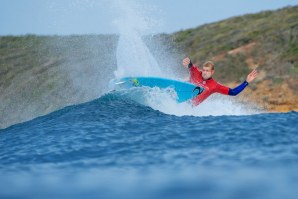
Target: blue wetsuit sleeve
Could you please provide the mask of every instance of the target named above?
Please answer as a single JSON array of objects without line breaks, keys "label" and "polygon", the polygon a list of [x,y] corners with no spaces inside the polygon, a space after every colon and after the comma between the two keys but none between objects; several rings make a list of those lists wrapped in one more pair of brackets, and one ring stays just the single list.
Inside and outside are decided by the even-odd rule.
[{"label": "blue wetsuit sleeve", "polygon": [[228,95],[235,96],[244,90],[245,88],[248,84],[248,83],[249,82],[245,81],[236,87],[232,89],[230,87]]}]

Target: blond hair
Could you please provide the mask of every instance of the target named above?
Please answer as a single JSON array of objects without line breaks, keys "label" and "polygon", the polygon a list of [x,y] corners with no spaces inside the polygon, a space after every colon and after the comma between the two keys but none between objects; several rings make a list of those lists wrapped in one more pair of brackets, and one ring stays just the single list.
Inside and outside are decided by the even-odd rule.
[{"label": "blond hair", "polygon": [[206,61],[203,65],[203,67],[207,67],[212,69],[210,70],[214,70],[214,63],[211,61]]}]

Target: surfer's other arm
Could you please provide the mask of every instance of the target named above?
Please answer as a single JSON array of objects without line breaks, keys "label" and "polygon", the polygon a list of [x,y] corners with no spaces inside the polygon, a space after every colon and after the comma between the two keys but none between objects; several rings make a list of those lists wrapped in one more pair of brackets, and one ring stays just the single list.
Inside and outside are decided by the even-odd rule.
[{"label": "surfer's other arm", "polygon": [[190,78],[189,80],[191,83],[198,84],[198,80],[201,79],[202,73],[199,68],[192,63],[190,59],[191,58],[185,57],[187,58],[183,59],[183,66],[189,70],[190,74]]},{"label": "surfer's other arm", "polygon": [[233,89],[229,88],[229,92],[228,95],[235,96],[244,90],[247,85],[255,79],[257,75],[257,71],[255,69],[249,74],[248,75],[245,81],[241,83],[241,84],[234,88]]},{"label": "surfer's other arm", "polygon": [[185,57],[187,58],[183,59],[183,66],[186,68],[191,68],[193,65],[190,59],[191,58]]}]

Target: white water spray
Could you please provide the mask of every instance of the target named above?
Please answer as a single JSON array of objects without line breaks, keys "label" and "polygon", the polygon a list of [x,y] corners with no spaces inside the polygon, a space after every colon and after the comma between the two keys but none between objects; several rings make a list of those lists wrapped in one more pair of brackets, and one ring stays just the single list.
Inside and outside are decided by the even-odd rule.
[{"label": "white water spray", "polygon": [[234,115],[248,115],[261,113],[265,112],[255,106],[251,104],[242,104],[233,99],[229,96],[224,96],[217,94],[213,95],[203,102],[198,106],[193,106],[190,101],[185,102],[181,103],[177,103],[176,98],[177,96],[167,89],[152,88],[148,89],[148,88],[140,89],[136,90],[131,90],[129,95],[131,95],[131,99],[133,99],[139,103],[150,107],[155,110],[157,110],[166,114],[180,116],[211,116]]},{"label": "white water spray", "polygon": [[142,6],[137,4],[133,1],[114,1],[117,5],[118,18],[113,22],[119,30],[120,36],[118,43],[117,52],[117,69],[115,73],[116,78],[127,76],[161,76],[162,73],[158,64],[148,48],[143,41],[142,38],[148,31],[152,27],[153,19],[140,14],[145,12],[146,7],[143,4]]}]

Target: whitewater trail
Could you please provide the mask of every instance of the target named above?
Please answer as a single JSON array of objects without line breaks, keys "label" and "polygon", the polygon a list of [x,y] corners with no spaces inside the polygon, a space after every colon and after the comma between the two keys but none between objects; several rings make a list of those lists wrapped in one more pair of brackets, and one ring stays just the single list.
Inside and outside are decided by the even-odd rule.
[{"label": "whitewater trail", "polygon": [[178,103],[176,94],[173,89],[161,89],[157,87],[151,88],[147,87],[139,88],[140,87],[126,90],[119,91],[118,93],[121,97],[128,98],[138,103],[149,107],[153,109],[169,115],[182,116],[216,116],[231,115],[235,116],[240,115],[248,115],[264,113],[264,111],[255,107],[255,106],[238,102],[232,99],[228,96],[221,96],[217,94],[210,97],[198,106],[193,106],[190,100],[182,103]]}]

